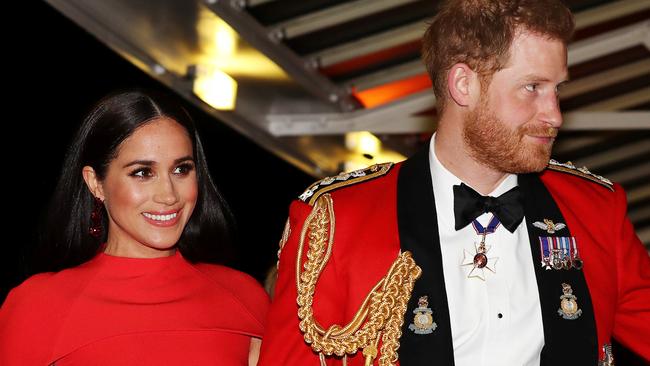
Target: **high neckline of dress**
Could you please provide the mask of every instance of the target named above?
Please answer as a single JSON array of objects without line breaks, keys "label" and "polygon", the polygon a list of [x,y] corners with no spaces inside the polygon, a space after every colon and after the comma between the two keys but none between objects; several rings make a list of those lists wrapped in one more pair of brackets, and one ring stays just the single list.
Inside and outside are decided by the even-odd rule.
[{"label": "high neckline of dress", "polygon": [[177,249],[174,254],[167,256],[151,258],[131,257],[115,256],[101,252],[96,256],[92,262],[100,267],[118,271],[123,274],[142,274],[163,269],[184,261],[183,256]]}]

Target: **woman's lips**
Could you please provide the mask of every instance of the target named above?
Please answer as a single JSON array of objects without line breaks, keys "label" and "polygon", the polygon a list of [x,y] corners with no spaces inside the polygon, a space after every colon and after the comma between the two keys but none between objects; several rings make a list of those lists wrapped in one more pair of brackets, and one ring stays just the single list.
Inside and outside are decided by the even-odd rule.
[{"label": "woman's lips", "polygon": [[162,227],[167,227],[176,225],[180,218],[180,214],[181,210],[174,210],[176,211],[158,212],[143,212],[142,214],[146,221],[151,224],[155,226]]}]

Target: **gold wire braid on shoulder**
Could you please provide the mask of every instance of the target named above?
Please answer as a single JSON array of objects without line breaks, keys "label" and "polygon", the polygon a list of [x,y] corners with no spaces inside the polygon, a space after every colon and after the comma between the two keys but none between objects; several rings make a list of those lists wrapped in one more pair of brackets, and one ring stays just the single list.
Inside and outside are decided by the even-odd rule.
[{"label": "gold wire braid on shoulder", "polygon": [[394,164],[392,163],[381,163],[347,173],[341,173],[338,175],[324,178],[314,183],[305,190],[299,197],[300,200],[312,206],[320,196],[333,190],[347,186],[367,181],[384,175],[388,173]]},{"label": "gold wire braid on shoulder", "polygon": [[[367,296],[352,320],[345,326],[335,324],[325,329],[315,320],[312,306],[316,284],[331,255],[335,228],[335,219],[333,211],[333,200],[329,194],[324,194],[317,200],[311,212],[306,219],[301,232],[296,263],[296,270],[298,315],[301,320],[299,326],[304,335],[304,339],[320,357],[321,365],[325,365],[325,356],[335,355],[343,358],[344,364],[348,355],[352,355],[361,349],[365,359],[365,365],[371,365],[378,354],[378,344],[381,339],[381,355],[378,362],[380,366],[394,365],[398,359],[399,340],[407,306],[415,281],[421,276],[421,270],[416,264],[410,252],[406,251],[399,255],[386,274],[373,288]],[[305,238],[308,242],[307,261],[301,266]]]},{"label": "gold wire braid on shoulder", "polygon": [[607,188],[612,191],[614,191],[613,184],[610,180],[599,175],[593,173],[589,171],[586,167],[582,167],[578,168],[570,161],[565,163],[561,163],[553,159],[551,159],[546,169],[572,174],[588,180],[601,185]]}]

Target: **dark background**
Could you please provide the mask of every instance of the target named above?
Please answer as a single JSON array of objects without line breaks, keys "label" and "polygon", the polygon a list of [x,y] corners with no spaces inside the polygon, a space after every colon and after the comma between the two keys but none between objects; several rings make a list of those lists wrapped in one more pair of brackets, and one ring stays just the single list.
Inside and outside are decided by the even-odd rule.
[{"label": "dark background", "polygon": [[[139,87],[169,90],[122,58],[49,5],[40,1],[34,1],[24,8],[11,14],[28,14],[3,33],[9,45],[4,51],[3,110],[3,153],[5,165],[2,174],[4,199],[3,229],[2,282],[0,286],[0,302],[10,289],[25,279],[29,251],[34,247],[39,221],[55,187],[67,147],[85,114],[97,100],[115,89]],[[231,265],[262,279],[269,267],[275,264],[278,244],[287,215],[289,202],[301,193],[314,179],[270,153],[179,97],[196,122],[204,145],[212,177],[230,205],[237,221],[238,242],[236,248],[240,258]]]},{"label": "dark background", "polygon": [[[164,85],[160,84],[119,56],[43,1],[28,1],[5,9],[3,61],[2,134],[2,201],[2,255],[0,259],[0,303],[9,290],[24,280],[27,274],[28,254],[35,244],[39,220],[54,189],[65,153],[73,134],[91,105],[108,93],[117,89],[139,87],[168,90]],[[288,206],[314,179],[248,140],[179,97],[197,123],[205,148],[212,177],[230,205],[237,221],[238,242],[235,248],[239,259],[231,264],[261,280],[276,260],[277,247],[288,212]],[[616,366],[647,365],[615,342]]]}]

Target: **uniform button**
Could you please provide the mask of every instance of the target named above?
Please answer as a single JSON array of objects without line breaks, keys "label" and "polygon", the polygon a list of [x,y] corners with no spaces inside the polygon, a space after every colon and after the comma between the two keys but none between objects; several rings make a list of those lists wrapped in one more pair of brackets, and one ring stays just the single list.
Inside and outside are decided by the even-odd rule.
[{"label": "uniform button", "polygon": [[497,315],[499,319],[503,318],[503,314],[502,313],[498,313]]}]

